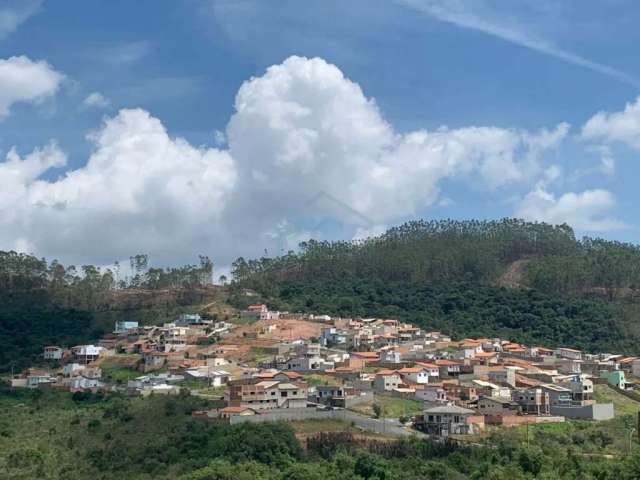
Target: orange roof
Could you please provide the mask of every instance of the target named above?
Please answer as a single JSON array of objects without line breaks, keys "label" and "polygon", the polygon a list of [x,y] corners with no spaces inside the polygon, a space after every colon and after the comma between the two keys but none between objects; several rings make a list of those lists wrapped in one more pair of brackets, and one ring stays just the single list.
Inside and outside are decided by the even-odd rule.
[{"label": "orange roof", "polygon": [[446,359],[439,359],[435,361],[435,364],[439,366],[457,366],[461,365],[461,363],[453,361]]},{"label": "orange roof", "polygon": [[620,360],[619,359],[619,363],[624,364],[633,362],[633,361],[638,359],[638,357],[627,357]]},{"label": "orange roof", "polygon": [[438,365],[433,363],[418,361],[416,361],[415,364],[427,368],[438,368]]},{"label": "orange roof", "polygon": [[490,358],[495,356],[497,354],[494,352],[480,352],[475,354],[475,356],[478,358]]},{"label": "orange roof", "polygon": [[351,355],[362,358],[369,359],[378,359],[379,357],[378,353],[376,352],[352,352]]},{"label": "orange roof", "polygon": [[405,367],[396,371],[399,373],[419,373],[423,371],[425,369],[418,367]]},{"label": "orange roof", "polygon": [[379,375],[384,376],[397,374],[397,372],[393,370],[385,369],[384,369],[375,373],[375,375]]},{"label": "orange roof", "polygon": [[222,409],[221,408],[221,412],[228,413],[241,413],[247,410],[251,410],[253,409],[247,407],[233,406],[229,406]]}]

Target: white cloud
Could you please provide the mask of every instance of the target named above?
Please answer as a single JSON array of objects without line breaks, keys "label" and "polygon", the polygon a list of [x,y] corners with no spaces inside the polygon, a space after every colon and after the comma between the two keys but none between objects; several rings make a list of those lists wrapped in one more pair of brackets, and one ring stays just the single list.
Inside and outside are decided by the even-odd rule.
[{"label": "white cloud", "polygon": [[44,172],[65,162],[55,144],[21,159],[14,151],[0,167],[18,177],[3,183],[11,186],[0,199],[0,247],[25,245],[42,255],[75,261],[109,262],[142,251],[163,262],[186,261],[198,253],[208,253],[225,265],[237,256],[285,251],[302,239],[334,232],[340,239],[380,232],[379,225],[395,224],[447,199],[439,194],[444,181],[462,181],[476,189],[498,189],[508,185],[528,188],[541,178],[551,179],[560,174],[544,165],[543,155],[564,140],[570,126],[563,124],[536,132],[490,127],[445,128],[399,133],[384,119],[374,100],[370,99],[335,66],[317,58],[292,57],[240,86],[226,134],[228,149],[197,148],[182,139],[171,138],[160,121],[143,110],[122,110],[90,137],[96,148],[85,165],[58,178]]},{"label": "white cloud", "polygon": [[7,59],[0,59],[0,121],[8,116],[12,105],[23,102],[38,104],[46,99],[55,95],[65,76],[56,71],[46,61],[33,61],[25,56],[15,56]]},{"label": "white cloud", "polygon": [[109,99],[99,92],[93,92],[86,97],[83,101],[83,105],[87,108],[107,108],[110,104]]},{"label": "white cloud", "polygon": [[[559,47],[554,42],[535,31],[532,27],[533,21],[529,16],[519,19],[517,12],[507,10],[515,4],[530,13],[542,13],[546,24],[554,18],[556,12],[548,11],[553,9],[553,3],[538,0],[525,2],[502,3],[484,0],[396,0],[401,3],[422,13],[441,21],[494,36],[503,40],[603,74],[632,85],[636,87],[640,86],[640,81],[626,73],[608,65],[594,61]],[[536,12],[539,8],[543,12]]]},{"label": "white cloud", "polygon": [[181,258],[181,249],[203,247],[202,231],[218,223],[228,194],[235,182],[235,168],[228,153],[213,149],[197,149],[181,138],[171,138],[159,120],[140,110],[123,110],[115,117],[107,120],[103,127],[90,137],[96,148],[84,167],[71,171],[58,180],[42,180],[41,175],[52,166],[61,166],[64,156],[53,146],[20,159],[13,151],[6,162],[0,164],[0,178],[11,176],[10,187],[0,199],[1,224],[0,243],[5,246],[28,240],[36,251],[66,258],[98,261],[104,263],[119,258],[126,258],[131,252],[150,251],[165,258]]},{"label": "white cloud", "polygon": [[345,78],[338,68],[318,58],[291,57],[282,64],[270,67],[264,75],[244,83],[236,97],[236,111],[228,127],[229,147],[247,187],[242,193],[263,209],[266,216],[273,210],[296,216],[304,213],[307,199],[322,191],[371,219],[372,223],[380,223],[410,215],[439,199],[439,182],[447,178],[476,176],[480,184],[495,188],[512,182],[527,182],[541,170],[538,162],[541,152],[557,144],[566,134],[568,126],[563,123],[551,132],[545,130],[538,134],[494,127],[442,128],[435,131],[420,130],[400,135],[385,121],[374,101],[366,98],[358,85]]},{"label": "white cloud", "polygon": [[616,205],[615,197],[609,191],[601,189],[588,190],[577,193],[571,192],[565,193],[557,197],[547,189],[544,185],[540,184],[523,199],[516,212],[516,216],[533,221],[543,221],[548,223],[557,224],[567,223],[578,230],[585,231],[603,231],[624,228],[624,223],[609,216]]},{"label": "white cloud", "polygon": [[44,0],[3,0],[3,4],[0,7],[0,39],[4,38],[12,33],[24,22],[39,11]]},{"label": "white cloud", "polygon": [[636,150],[640,150],[640,97],[638,97],[634,103],[627,103],[623,111],[615,112],[611,113],[602,111],[591,117],[582,128],[582,139],[590,141],[607,142],[611,143],[616,142],[621,142]]}]

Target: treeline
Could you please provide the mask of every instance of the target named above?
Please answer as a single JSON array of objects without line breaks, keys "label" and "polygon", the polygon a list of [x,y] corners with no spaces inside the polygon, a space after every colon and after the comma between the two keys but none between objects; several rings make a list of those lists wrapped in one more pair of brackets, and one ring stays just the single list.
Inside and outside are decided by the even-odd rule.
[{"label": "treeline", "polygon": [[514,219],[504,219],[497,221],[414,221],[389,230],[381,236],[364,240],[331,242],[310,240],[301,244],[299,252],[290,252],[284,256],[251,260],[240,258],[233,263],[232,273],[235,281],[251,285],[261,290],[269,289],[270,284],[283,280],[304,281],[309,278],[330,280],[344,277],[381,279],[385,281],[425,282],[470,280],[494,284],[515,260],[525,260],[522,284],[548,292],[574,295],[601,293],[612,299],[627,289],[636,290],[640,285],[640,247],[627,243],[587,238],[577,240],[572,229],[566,225],[554,226],[543,223],[532,223]]},{"label": "treeline", "polygon": [[56,260],[49,262],[31,255],[9,251],[0,251],[0,290],[6,292],[29,291],[44,289],[51,293],[51,298],[60,304],[81,309],[94,309],[109,301],[114,290],[140,289],[157,290],[169,288],[185,288],[202,287],[212,284],[213,264],[209,257],[200,256],[198,264],[167,268],[150,268],[148,255],[138,255],[131,257],[128,271],[126,275],[122,273],[123,269],[117,261],[110,267],[101,267],[92,265],[66,266]]},{"label": "treeline", "polygon": [[264,287],[270,282],[284,279],[299,280],[310,278],[334,279],[346,276],[358,278],[380,278],[386,281],[400,281],[423,282],[467,279],[479,281],[491,281],[501,274],[506,265],[520,258],[575,254],[581,246],[568,225],[553,226],[542,223],[530,223],[514,219],[505,219],[498,221],[414,221],[389,230],[381,236],[364,240],[331,242],[311,240],[300,245],[300,251],[275,258],[264,258],[247,261],[241,257],[234,262],[232,272],[235,281],[248,282]]}]

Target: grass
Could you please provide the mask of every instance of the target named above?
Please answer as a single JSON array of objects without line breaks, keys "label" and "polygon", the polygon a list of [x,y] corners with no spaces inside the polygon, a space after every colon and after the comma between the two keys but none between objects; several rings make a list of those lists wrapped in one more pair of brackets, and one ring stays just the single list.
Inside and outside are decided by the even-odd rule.
[{"label": "grass", "polygon": [[614,403],[614,410],[616,417],[624,415],[637,415],[640,410],[640,402],[635,401],[623,395],[606,385],[602,384],[598,384],[594,386],[594,398],[599,403]]},{"label": "grass", "polygon": [[374,402],[364,403],[353,407],[352,410],[365,415],[374,417],[374,404],[378,404],[382,410],[381,416],[387,418],[398,418],[402,416],[413,416],[421,413],[423,409],[423,403],[416,400],[379,395],[375,395]]},{"label": "grass", "polygon": [[330,375],[321,374],[317,373],[304,375],[305,380],[310,386],[329,385],[338,386],[342,385],[342,381],[339,379]]},{"label": "grass", "polygon": [[103,378],[121,384],[123,384],[130,380],[134,379],[144,374],[141,371],[131,367],[124,363],[116,361],[116,357],[112,359],[106,359],[101,365]]}]

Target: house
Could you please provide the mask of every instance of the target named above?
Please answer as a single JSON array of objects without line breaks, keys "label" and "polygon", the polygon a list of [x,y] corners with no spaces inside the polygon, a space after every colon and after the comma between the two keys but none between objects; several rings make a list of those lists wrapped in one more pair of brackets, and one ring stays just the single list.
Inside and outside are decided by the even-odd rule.
[{"label": "house", "polygon": [[256,304],[252,305],[248,305],[247,310],[241,311],[241,317],[258,320],[265,320],[269,319],[269,312],[267,306],[263,304]]},{"label": "house", "polygon": [[238,383],[232,384],[226,394],[228,406],[241,407],[247,407],[256,410],[264,410],[288,408],[306,408],[308,390],[307,385],[301,382],[296,383],[266,380],[255,383]]},{"label": "house", "polygon": [[440,385],[435,385],[425,385],[424,388],[416,390],[415,395],[416,399],[424,401],[425,406],[443,405],[448,403],[448,398],[446,390]]},{"label": "house", "polygon": [[138,329],[139,325],[137,321],[116,321],[114,331],[115,334],[121,334],[126,333],[130,331]]},{"label": "house", "polygon": [[440,368],[437,364],[419,361],[416,361],[415,365],[425,370],[430,378],[427,383],[431,383],[438,380],[440,376]]},{"label": "house", "polygon": [[555,363],[557,369],[560,373],[568,375],[579,374],[582,372],[582,365],[583,361],[579,359],[567,358],[559,358]]},{"label": "house", "polygon": [[402,383],[401,377],[396,371],[388,370],[381,370],[375,374],[375,377],[373,383],[373,390],[380,392],[391,391],[398,388]]},{"label": "house", "polygon": [[574,360],[582,360],[582,351],[573,349],[570,348],[562,347],[555,350],[556,356],[567,359]]},{"label": "house", "polygon": [[550,405],[555,406],[559,406],[566,407],[572,405],[572,393],[570,389],[554,384],[542,384],[540,387],[543,391],[547,393],[549,397],[549,401]]},{"label": "house", "polygon": [[490,370],[487,375],[489,381],[495,383],[503,385],[508,385],[512,387],[516,387],[516,372],[518,369],[518,367],[511,366],[507,366],[503,368],[498,368],[497,366],[495,370]]},{"label": "house", "polygon": [[593,393],[594,391],[593,382],[584,375],[575,375],[564,381],[560,382],[561,385],[567,388],[571,391],[572,401],[575,404],[593,403]]},{"label": "house", "polygon": [[72,347],[71,351],[74,359],[80,363],[84,363],[85,364],[90,363],[98,359],[105,350],[103,347],[92,345],[80,345]]},{"label": "house", "polygon": [[617,388],[624,389],[626,388],[626,380],[624,371],[620,370],[614,370],[610,371],[600,371],[600,378],[606,379],[607,383]]},{"label": "house", "polygon": [[16,378],[12,378],[11,382],[11,386],[15,388],[15,387],[38,388],[42,386],[49,386],[55,382],[55,377],[48,371],[30,368],[22,375]]},{"label": "house", "polygon": [[233,417],[242,416],[253,416],[258,414],[258,412],[251,408],[239,406],[239,407],[228,406],[224,408],[219,411],[219,418],[225,419],[229,419]]},{"label": "house", "polygon": [[388,363],[392,363],[397,364],[401,363],[401,359],[402,355],[399,351],[394,349],[390,349],[383,352],[381,352],[381,359],[380,357],[381,362]]},{"label": "house", "polygon": [[416,384],[428,384],[430,376],[428,370],[425,368],[419,366],[417,367],[407,367],[397,370],[397,373],[401,376],[403,380]]},{"label": "house", "polygon": [[475,415],[475,411],[454,405],[445,405],[426,408],[423,413],[423,428],[426,433],[442,437],[446,437],[452,434],[468,434],[473,433],[473,425],[470,421],[470,417]]},{"label": "house", "polygon": [[102,382],[96,378],[90,378],[79,375],[65,380],[65,383],[69,388],[71,392],[79,391],[95,389],[100,388],[103,386]]},{"label": "house", "polygon": [[434,362],[439,368],[439,377],[456,377],[460,375],[461,367],[462,364],[459,362],[446,359],[439,359]]},{"label": "house", "polygon": [[543,388],[535,388],[531,389],[527,389],[514,392],[513,399],[521,408],[523,414],[545,415],[549,415],[550,411],[550,400],[549,395]]},{"label": "house", "polygon": [[199,314],[182,314],[173,322],[175,326],[187,327],[193,325],[201,325],[205,323]]},{"label": "house", "polygon": [[347,345],[350,335],[347,330],[337,328],[333,327],[322,327],[320,337],[320,342],[325,346],[336,346]]},{"label": "house", "polygon": [[45,346],[43,356],[45,360],[49,360],[58,361],[63,358],[64,350],[57,346]]},{"label": "house", "polygon": [[217,370],[210,367],[197,367],[185,370],[184,374],[186,379],[190,379],[202,381],[211,387],[219,387],[227,383],[231,375],[229,372],[222,370]]},{"label": "house", "polygon": [[477,402],[477,408],[478,412],[484,415],[495,416],[512,415],[518,412],[519,410],[518,404],[510,399],[498,397],[493,397],[481,396]]},{"label": "house", "polygon": [[151,351],[143,354],[144,365],[145,371],[153,369],[157,369],[161,368],[167,363],[169,354],[167,352]]}]

